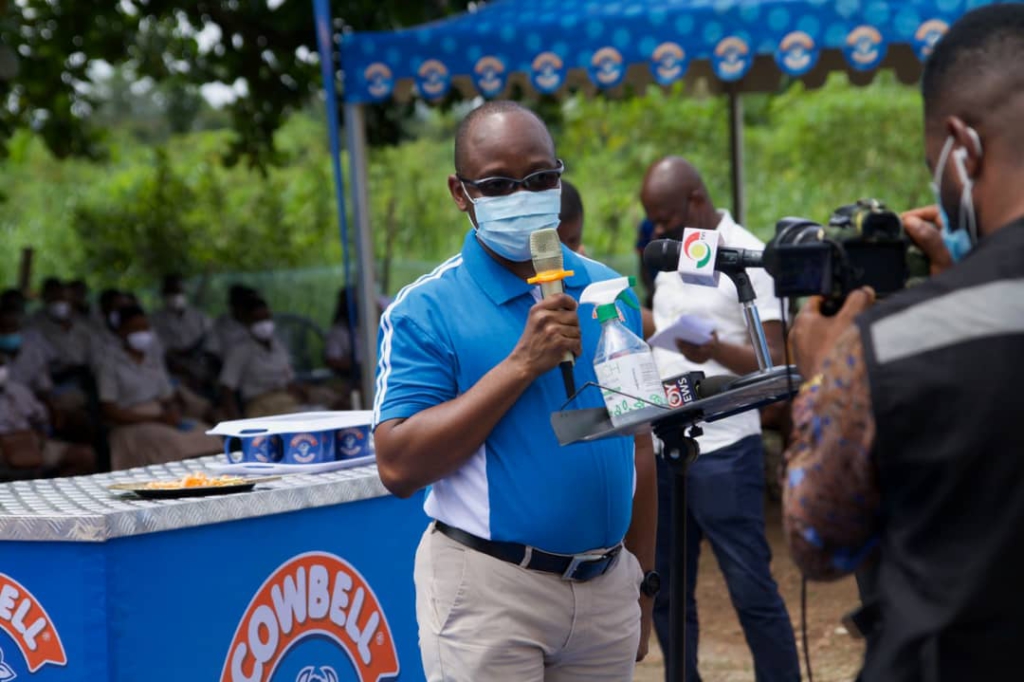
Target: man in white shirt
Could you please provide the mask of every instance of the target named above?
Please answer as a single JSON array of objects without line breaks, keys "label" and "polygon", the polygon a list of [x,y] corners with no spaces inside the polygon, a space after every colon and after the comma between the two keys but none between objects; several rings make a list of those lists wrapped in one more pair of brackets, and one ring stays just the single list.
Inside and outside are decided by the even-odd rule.
[{"label": "man in white shirt", "polygon": [[[701,455],[689,468],[687,495],[687,605],[686,680],[697,680],[697,615],[694,597],[700,541],[706,537],[717,557],[753,657],[758,682],[800,680],[800,673],[791,622],[769,568],[771,556],[764,529],[764,468],[759,413],[753,410],[702,426],[704,433],[699,439]],[[653,305],[655,329],[663,330],[688,313],[708,320],[715,330],[710,341],[698,346],[678,340],[678,353],[662,349],[653,350],[663,380],[690,371],[703,371],[705,375],[746,374],[759,369],[733,282],[723,275],[717,288],[684,284],[676,272],[663,272],[656,275]],[[684,227],[717,230],[727,247],[762,250],[765,244],[733,220],[727,211],[716,211],[698,170],[682,158],[670,156],[654,163],[646,173],[640,196],[648,219],[654,225],[653,238],[681,239]],[[783,342],[780,307],[771,277],[761,268],[747,271],[757,294],[756,304],[774,362],[782,362]],[[671,528],[671,471],[659,461],[659,518],[656,569],[668,585]],[[664,589],[655,604],[655,627],[663,649],[683,644],[668,641],[668,591]]]}]

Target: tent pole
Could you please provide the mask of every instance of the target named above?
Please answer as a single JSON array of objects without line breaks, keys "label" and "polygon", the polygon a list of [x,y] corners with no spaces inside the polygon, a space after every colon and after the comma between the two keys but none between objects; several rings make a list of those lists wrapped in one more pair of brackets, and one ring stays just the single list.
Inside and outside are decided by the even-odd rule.
[{"label": "tent pole", "polygon": [[361,378],[362,388],[362,406],[365,410],[373,402],[374,392],[377,340],[379,317],[376,292],[374,251],[370,231],[367,185],[367,155],[364,111],[361,105],[346,102],[344,109],[346,142],[349,154],[353,217],[356,229],[355,234],[356,255],[358,263],[358,304],[359,332],[365,352],[362,358]]},{"label": "tent pole", "polygon": [[734,83],[728,89],[729,116],[730,132],[729,136],[730,144],[732,207],[733,217],[738,224],[746,225],[743,163],[744,155],[743,120],[743,112],[742,99],[737,87]]}]

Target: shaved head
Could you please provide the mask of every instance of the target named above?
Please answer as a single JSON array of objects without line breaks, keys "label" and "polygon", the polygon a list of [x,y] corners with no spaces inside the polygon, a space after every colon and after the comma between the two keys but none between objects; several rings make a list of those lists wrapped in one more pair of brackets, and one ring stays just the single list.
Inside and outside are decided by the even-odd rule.
[{"label": "shaved head", "polygon": [[987,6],[969,12],[956,22],[938,42],[926,63],[922,81],[926,126],[941,126],[945,116],[958,116],[968,124],[977,126],[985,122],[1005,128],[1016,128],[1020,140],[1020,117],[1024,107],[1024,5],[1012,3]]},{"label": "shaved head", "polygon": [[684,197],[697,190],[707,192],[704,182],[699,172],[691,163],[681,156],[667,156],[651,165],[645,175],[642,193],[649,193],[653,195],[673,195],[677,197]]},{"label": "shaved head", "polygon": [[719,219],[700,173],[690,162],[679,156],[667,156],[653,163],[648,169],[644,178],[640,197],[648,218],[654,225],[654,238],[680,239],[684,227],[697,227],[703,229],[716,229]]},{"label": "shaved head", "polygon": [[465,177],[471,177],[471,172],[468,168],[470,161],[470,151],[486,141],[493,125],[503,123],[503,119],[525,117],[531,120],[526,125],[546,139],[551,151],[551,156],[554,157],[554,144],[550,134],[542,120],[532,111],[516,102],[507,100],[487,101],[479,107],[469,112],[459,125],[456,132],[454,147],[454,163],[456,174]]},{"label": "shaved head", "polygon": [[[925,154],[929,167],[936,175],[941,203],[947,215],[958,216],[964,208],[964,191],[970,191],[970,205],[979,235],[985,236],[1024,216],[1024,195],[1019,191],[1024,179],[1024,50],[1024,4],[1009,3],[983,7],[969,12],[955,22],[937,43],[926,64],[922,80],[925,132]],[[939,167],[943,148],[950,152]]]}]

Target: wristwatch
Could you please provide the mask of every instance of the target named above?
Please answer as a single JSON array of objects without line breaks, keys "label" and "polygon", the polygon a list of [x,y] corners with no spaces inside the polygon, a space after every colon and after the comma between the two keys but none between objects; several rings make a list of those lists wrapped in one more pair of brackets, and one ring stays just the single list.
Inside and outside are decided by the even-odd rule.
[{"label": "wristwatch", "polygon": [[661,589],[661,577],[659,573],[652,570],[644,574],[640,587],[640,591],[644,595],[652,598],[657,596]]}]

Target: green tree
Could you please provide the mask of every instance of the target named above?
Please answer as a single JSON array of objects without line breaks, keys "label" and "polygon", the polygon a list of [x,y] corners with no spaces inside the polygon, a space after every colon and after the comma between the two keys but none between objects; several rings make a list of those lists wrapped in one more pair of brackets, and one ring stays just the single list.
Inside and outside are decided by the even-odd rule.
[{"label": "green tree", "polygon": [[[135,73],[191,89],[210,82],[233,83],[243,78],[248,90],[228,107],[235,134],[224,159],[230,164],[242,158],[262,168],[277,160],[272,137],[290,113],[301,109],[321,86],[311,3],[293,0],[272,8],[263,0],[96,0],[90,3],[73,0],[19,0],[0,11],[0,54],[16,55],[18,75],[0,82],[0,100],[9,104],[0,108],[0,153],[18,126],[37,129],[57,158],[79,155],[97,158],[103,155],[102,131],[88,122],[99,102],[89,66],[97,60],[130,65]],[[433,0],[429,2],[408,2],[404,0],[334,0],[331,7],[337,30],[387,30],[429,21],[466,8],[470,0]],[[401,121],[395,111],[408,115],[412,109],[373,107],[368,114],[374,142],[397,142],[401,137]],[[207,27],[220,32],[221,40],[209,50],[201,49],[196,36]],[[191,114],[188,107],[184,111],[174,110],[172,124],[179,130]]]}]

